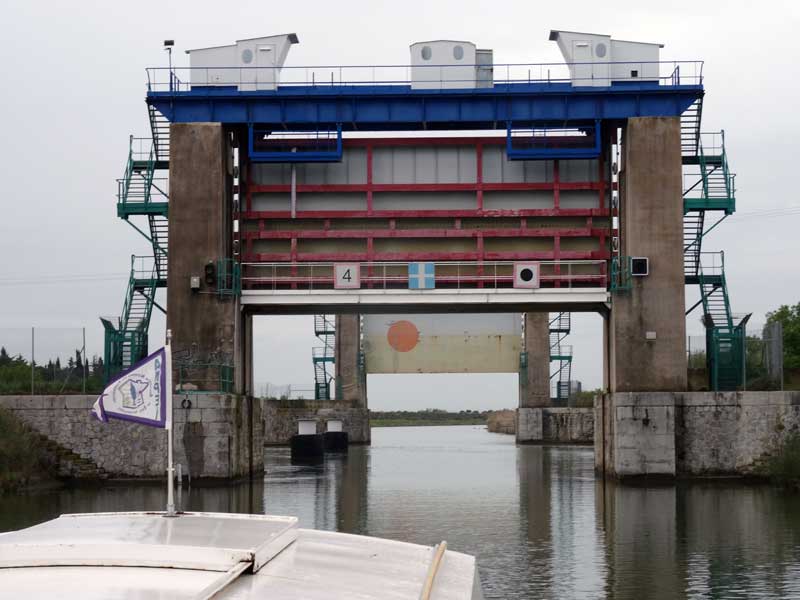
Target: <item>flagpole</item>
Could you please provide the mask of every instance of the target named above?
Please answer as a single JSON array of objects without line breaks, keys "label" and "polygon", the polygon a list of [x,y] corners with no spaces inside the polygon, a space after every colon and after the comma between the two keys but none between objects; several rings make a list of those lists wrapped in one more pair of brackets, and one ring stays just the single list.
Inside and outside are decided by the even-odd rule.
[{"label": "flagpole", "polygon": [[166,379],[167,384],[166,397],[166,422],[168,451],[167,468],[167,499],[166,516],[176,516],[174,500],[174,477],[173,454],[173,427],[172,420],[173,404],[172,400],[173,394],[172,383],[171,332],[168,328],[166,335],[165,357]]}]

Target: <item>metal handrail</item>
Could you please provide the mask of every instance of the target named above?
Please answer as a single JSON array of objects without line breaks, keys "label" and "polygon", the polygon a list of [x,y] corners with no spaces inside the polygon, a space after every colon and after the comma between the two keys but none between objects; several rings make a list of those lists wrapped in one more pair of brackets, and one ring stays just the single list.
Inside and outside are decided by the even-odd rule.
[{"label": "metal handrail", "polygon": [[[455,83],[476,84],[475,78],[444,77],[449,72],[459,74],[466,68],[485,68],[487,65],[467,64],[452,65],[432,64],[411,65],[405,64],[383,65],[335,65],[289,66],[152,67],[146,68],[147,90],[152,91],[185,92],[197,87],[227,85],[253,85],[257,83],[257,74],[265,74],[261,84],[279,84],[283,86],[301,86],[324,87],[378,85],[409,85],[412,81],[412,72],[438,71],[439,79],[424,77],[418,80],[428,85],[438,83],[451,85]],[[576,85],[583,81],[591,84],[598,79],[610,81],[611,75],[604,77],[573,77],[574,67],[630,66],[629,71],[643,72],[645,66],[658,65],[658,76],[650,78],[629,76],[614,76],[614,81],[658,81],[660,85],[702,85],[704,61],[624,61],[525,63],[496,63],[491,65],[493,72],[493,84],[571,83]],[[209,76],[218,73],[227,74],[216,84]]]},{"label": "metal handrail", "polygon": [[[259,275],[241,275],[242,284],[270,285],[274,291],[279,286],[294,285],[301,289],[315,289],[315,285],[333,286],[334,280],[334,262],[303,262],[299,263],[279,262],[242,263],[243,272],[261,270],[267,273]],[[500,283],[507,284],[513,282],[513,272],[503,273],[497,269],[511,271],[516,261],[431,261],[437,271],[437,281],[453,284],[492,284],[496,288]],[[540,267],[540,282],[558,282],[568,288],[575,282],[597,281],[598,287],[605,287],[607,281],[606,260],[573,260],[569,261],[535,261]],[[360,276],[362,288],[380,289],[392,284],[402,284],[408,281],[408,272],[393,273],[388,271],[408,268],[408,262],[375,262],[351,261],[360,266]],[[577,267],[595,267],[597,272],[574,272]],[[446,269],[445,274],[439,269]],[[302,270],[304,274],[297,274]]]},{"label": "metal handrail", "polygon": [[698,269],[701,274],[708,275],[717,275],[724,274],[724,251],[709,252],[700,252],[698,259]]},{"label": "metal handrail", "polygon": [[328,345],[324,345],[326,346],[314,347],[312,349],[312,358],[333,358],[335,353],[334,348]]},{"label": "metal handrail", "polygon": [[550,353],[551,357],[558,357],[571,358],[573,355],[573,345],[554,345],[550,347]]}]

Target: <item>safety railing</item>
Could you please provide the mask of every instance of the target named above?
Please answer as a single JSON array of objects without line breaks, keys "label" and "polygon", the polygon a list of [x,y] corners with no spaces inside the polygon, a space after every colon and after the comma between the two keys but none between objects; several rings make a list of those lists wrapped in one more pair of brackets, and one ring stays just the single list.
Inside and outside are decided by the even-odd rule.
[{"label": "safety railing", "polygon": [[266,382],[256,382],[254,388],[254,396],[268,400],[281,400],[285,401],[306,400],[313,400],[315,396],[315,390],[313,385],[303,384],[291,384],[279,385]]},{"label": "safety railing", "polygon": [[239,296],[241,293],[241,268],[239,263],[233,259],[220,259],[217,263],[217,293],[219,297],[234,296]]},{"label": "safety railing", "polygon": [[[421,64],[417,65],[335,65],[266,67],[225,66],[211,67],[152,67],[146,69],[148,90],[155,92],[186,92],[202,88],[241,86],[243,90],[274,89],[275,85],[325,87],[383,85],[413,85],[431,89],[465,88],[482,86],[477,74],[487,65],[460,64],[456,65]],[[703,61],[607,61],[609,62],[505,63],[492,65],[492,85],[571,83],[575,86],[611,85],[610,81],[653,82],[666,86],[687,85],[701,85],[703,81]]]},{"label": "safety railing", "polygon": [[123,177],[117,180],[118,188],[117,194],[118,204],[123,206],[131,204],[148,204],[155,193],[159,201],[167,202],[168,190],[168,177],[155,177],[157,157],[152,138],[137,138],[130,135],[129,152]]},{"label": "safety railing", "polygon": [[724,263],[725,265],[724,251],[720,251],[716,252],[699,252],[699,272],[704,276],[719,276],[724,275]]},{"label": "safety railing", "polygon": [[[279,290],[293,289],[308,290],[335,289],[335,262],[304,262],[300,263],[274,262],[242,263],[242,289]],[[514,261],[493,261],[477,262],[443,261],[433,262],[435,274],[435,288],[440,289],[497,289],[514,287]],[[607,287],[607,260],[570,260],[566,261],[534,261],[539,267],[539,287],[558,287],[562,288],[583,287]],[[358,265],[359,289],[386,290],[409,289],[408,262],[348,262],[347,265]]]},{"label": "safety railing", "polygon": [[564,345],[558,344],[551,347],[550,350],[550,360],[568,360],[572,358],[573,354],[573,345]]},{"label": "safety railing", "polygon": [[148,280],[156,278],[156,267],[154,257],[151,255],[131,255],[131,277],[137,280]]},{"label": "safety railing", "polygon": [[312,348],[312,355],[313,359],[318,360],[333,360],[335,353],[334,348],[327,346],[321,346]]},{"label": "safety railing", "polygon": [[215,392],[232,393],[234,386],[234,367],[231,363],[208,362],[199,362],[178,360],[173,363],[174,368],[177,373],[177,394],[185,394],[201,392]]}]

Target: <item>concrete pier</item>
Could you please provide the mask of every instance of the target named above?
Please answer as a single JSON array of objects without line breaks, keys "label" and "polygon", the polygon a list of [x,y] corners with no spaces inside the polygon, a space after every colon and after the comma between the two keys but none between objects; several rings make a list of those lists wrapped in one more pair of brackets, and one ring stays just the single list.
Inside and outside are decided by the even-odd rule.
[{"label": "concrete pier", "polygon": [[287,445],[298,429],[298,420],[312,420],[317,422],[316,431],[321,434],[325,432],[327,420],[342,420],[342,431],[347,433],[349,444],[369,444],[370,438],[369,411],[364,407],[360,406],[357,402],[341,400],[263,400],[264,438],[264,445]]},{"label": "concrete pier", "polygon": [[617,292],[613,298],[610,315],[606,322],[606,348],[607,388],[613,392],[686,391],[687,385],[683,236],[683,211],[680,130],[679,117],[649,117],[645,118],[630,118],[624,131],[624,153],[620,175],[620,199],[619,234],[622,256],[649,258],[649,274],[643,277],[631,277],[631,290]]},{"label": "concrete pier", "polygon": [[[231,148],[222,125],[218,123],[185,123],[170,125],[170,174],[167,327],[172,331],[173,356],[177,364],[185,360],[199,365],[226,364],[234,366],[235,392],[244,393],[241,320],[235,297],[220,298],[216,292],[216,285],[207,285],[204,279],[206,265],[212,263],[216,270],[218,259],[232,256],[232,209],[233,169]],[[183,372],[183,384],[190,383],[201,390],[220,391],[219,367],[198,367]],[[191,290],[190,277],[199,277],[200,289]],[[173,379],[176,385],[182,382],[177,371]]]},{"label": "concrete pier", "polygon": [[527,356],[527,365],[520,369],[519,386],[519,407],[517,411],[516,436],[517,442],[528,442],[543,440],[541,410],[534,410],[550,406],[550,359],[549,336],[549,313],[545,312],[524,313],[523,351]]},{"label": "concrete pier", "polygon": [[598,474],[621,479],[646,476],[662,478],[757,474],[759,467],[767,457],[775,453],[788,436],[800,432],[800,392],[654,392],[648,393],[612,393],[595,399],[595,466]]},{"label": "concrete pier", "polygon": [[[344,422],[350,443],[370,443],[371,437],[367,396],[366,373],[360,364],[361,348],[361,324],[359,315],[344,314],[336,316],[335,327],[336,332],[335,343],[335,393],[337,405],[334,409],[334,413],[344,409]],[[330,417],[329,413],[325,412],[320,414],[324,418]]]}]

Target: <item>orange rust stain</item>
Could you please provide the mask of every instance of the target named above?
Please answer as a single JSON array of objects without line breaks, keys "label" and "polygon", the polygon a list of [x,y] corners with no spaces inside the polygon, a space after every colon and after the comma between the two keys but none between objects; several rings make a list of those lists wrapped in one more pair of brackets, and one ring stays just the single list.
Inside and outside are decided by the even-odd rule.
[{"label": "orange rust stain", "polygon": [[416,326],[412,323],[406,320],[403,320],[392,323],[387,332],[387,339],[390,346],[395,350],[399,352],[407,352],[415,348],[419,341],[419,332]]}]

